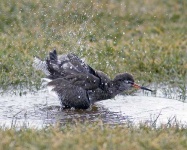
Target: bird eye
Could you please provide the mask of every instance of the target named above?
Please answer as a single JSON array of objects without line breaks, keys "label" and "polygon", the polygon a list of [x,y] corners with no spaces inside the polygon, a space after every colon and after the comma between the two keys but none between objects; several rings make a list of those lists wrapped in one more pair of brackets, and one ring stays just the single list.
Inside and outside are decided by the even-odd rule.
[{"label": "bird eye", "polygon": [[125,83],[129,84],[133,84],[133,82],[131,81],[127,81],[129,80],[125,81]]}]

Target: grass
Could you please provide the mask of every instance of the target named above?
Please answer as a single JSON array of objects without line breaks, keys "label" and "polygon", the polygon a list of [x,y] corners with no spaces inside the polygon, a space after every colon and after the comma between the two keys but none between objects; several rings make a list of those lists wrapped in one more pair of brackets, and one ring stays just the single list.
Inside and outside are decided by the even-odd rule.
[{"label": "grass", "polygon": [[164,126],[154,129],[150,127],[145,125],[138,127],[129,127],[125,125],[120,125],[112,126],[104,124],[100,122],[89,124],[88,122],[84,123],[79,123],[75,122],[75,124],[69,124],[62,126],[51,127],[47,127],[42,129],[26,129],[22,128],[21,130],[9,129],[0,129],[0,136],[2,140],[0,142],[1,149],[55,149],[86,149],[95,150],[100,149],[104,150],[115,149],[140,149],[149,150],[174,149],[178,149],[182,150],[187,148],[187,130],[184,128],[173,127],[167,128],[169,127]]},{"label": "grass", "polygon": [[134,0],[133,2],[129,0],[123,1],[91,1],[83,0],[79,2],[75,1],[59,1],[57,0],[52,3],[48,0],[39,2],[38,0],[29,1],[3,0],[0,5],[0,68],[1,72],[0,77],[0,83],[1,87],[17,85],[29,88],[34,86],[38,87],[40,79],[43,75],[34,71],[32,67],[33,56],[36,55],[45,58],[49,51],[55,48],[61,53],[73,52],[77,54],[81,57],[85,57],[88,63],[93,67],[107,73],[110,77],[114,77],[116,73],[123,72],[129,72],[133,74],[136,80],[144,83],[155,82],[170,82],[175,83],[175,86],[182,87],[181,82],[186,84],[187,72],[187,37],[187,26],[187,11],[185,7],[187,3],[186,1],[163,1],[154,0],[149,2]]},{"label": "grass", "polygon": [[[32,66],[33,56],[36,55],[45,58],[49,51],[55,48],[61,53],[73,52],[80,56],[85,58],[92,67],[105,72],[112,78],[116,73],[123,72],[131,72],[135,77],[136,81],[142,84],[159,83],[170,85],[177,87],[182,99],[186,99],[187,67],[187,1],[179,0],[154,0],[150,1],[146,0],[125,0],[111,1],[105,0],[95,1],[97,0],[87,1],[89,0],[76,1],[56,0],[52,2],[48,0],[34,0],[30,1],[18,0],[1,0],[0,7],[0,87],[4,90],[10,87],[17,88],[21,90],[26,89],[40,88],[40,78],[44,76],[39,72],[35,72]],[[118,126],[111,126],[100,124],[77,124],[79,125],[45,128],[40,130],[34,129],[24,129],[17,130],[13,128],[9,129],[0,129],[0,149],[125,149],[187,149],[187,131],[185,128],[171,127],[163,127],[156,129],[144,126],[138,128],[134,127]]]}]

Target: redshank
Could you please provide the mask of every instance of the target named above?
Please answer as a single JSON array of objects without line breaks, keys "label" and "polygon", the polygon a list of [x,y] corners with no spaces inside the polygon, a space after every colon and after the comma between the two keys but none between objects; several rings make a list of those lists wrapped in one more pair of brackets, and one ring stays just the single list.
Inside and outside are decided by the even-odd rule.
[{"label": "redshank", "polygon": [[89,108],[93,103],[103,100],[109,99],[114,97],[118,94],[126,90],[133,88],[141,89],[151,91],[153,91],[145,87],[139,85],[135,83],[132,75],[128,73],[117,74],[115,78],[112,81],[104,72],[97,70],[95,70],[74,54],[71,53],[66,55],[59,55],[58,57],[56,50],[51,51],[48,56],[44,61],[35,56],[33,65],[36,69],[44,72],[48,81],[49,81],[47,85],[50,89],[56,93],[61,102],[63,108],[85,109]]}]

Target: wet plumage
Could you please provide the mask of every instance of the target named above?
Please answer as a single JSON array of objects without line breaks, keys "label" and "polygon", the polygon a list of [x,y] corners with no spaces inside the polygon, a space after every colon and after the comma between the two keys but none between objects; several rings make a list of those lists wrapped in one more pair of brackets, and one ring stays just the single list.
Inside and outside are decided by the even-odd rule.
[{"label": "wet plumage", "polygon": [[53,88],[51,89],[56,92],[60,100],[63,107],[69,108],[73,107],[77,109],[85,109],[89,108],[91,104],[95,102],[115,97],[118,94],[124,91],[129,89],[133,86],[134,82],[133,76],[127,73],[118,74],[112,81],[108,76],[102,72],[92,68],[78,57],[74,54],[71,53],[66,55],[62,55],[58,56],[56,50],[49,53],[49,57],[48,57],[43,61],[35,56],[34,63],[34,67],[39,70],[41,70],[46,74],[46,78],[51,80],[46,86]]}]

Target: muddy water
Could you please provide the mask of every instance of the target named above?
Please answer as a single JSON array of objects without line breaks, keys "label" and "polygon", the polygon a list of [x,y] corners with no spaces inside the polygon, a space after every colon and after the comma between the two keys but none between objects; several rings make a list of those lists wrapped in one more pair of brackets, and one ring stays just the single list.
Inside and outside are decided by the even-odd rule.
[{"label": "muddy water", "polygon": [[169,123],[178,121],[182,124],[187,124],[187,104],[177,100],[160,97],[156,97],[147,93],[136,93],[135,96],[123,96],[121,95],[117,96],[113,99],[102,101],[97,103],[88,110],[76,110],[72,109],[68,110],[61,110],[59,101],[53,97],[49,95],[47,91],[42,91],[42,90],[35,93],[30,93],[21,96],[17,95],[4,94],[0,96],[0,125],[7,127],[17,126],[36,127],[38,128],[57,123],[58,122],[64,123],[71,122],[74,120],[82,121],[87,120],[94,122],[95,121],[101,120],[106,123],[114,124],[118,124],[126,122],[130,123],[134,123],[145,122],[150,124],[154,124],[158,125],[164,123],[168,124]]}]

